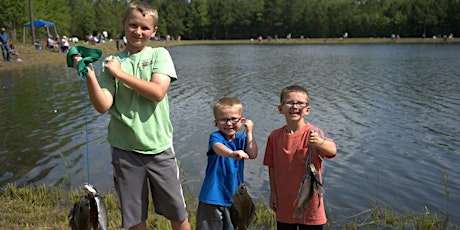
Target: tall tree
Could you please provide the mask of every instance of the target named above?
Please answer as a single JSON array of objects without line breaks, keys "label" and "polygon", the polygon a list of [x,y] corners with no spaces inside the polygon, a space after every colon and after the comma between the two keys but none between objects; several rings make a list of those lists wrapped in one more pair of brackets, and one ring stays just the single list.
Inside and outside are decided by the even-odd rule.
[{"label": "tall tree", "polygon": [[188,7],[188,3],[184,0],[171,0],[164,4],[163,3],[162,10],[162,21],[166,23],[166,27],[165,35],[170,35],[174,37],[185,35],[184,34],[186,30],[184,24],[186,18]]},{"label": "tall tree", "polygon": [[290,33],[285,29],[286,27],[286,22],[282,19],[284,19],[283,14],[286,3],[284,0],[266,0],[264,8],[265,8],[265,21],[264,26],[267,30],[267,34],[280,35],[284,36],[288,33]]},{"label": "tall tree", "polygon": [[34,44],[36,39],[35,32],[35,27],[33,22],[34,22],[33,5],[33,1],[31,0],[29,0],[29,16],[31,24],[30,25],[31,30],[32,44]]},{"label": "tall tree", "polygon": [[126,0],[98,0],[94,5],[96,18],[98,19],[95,24],[94,30],[101,32],[105,30],[109,33],[109,37],[120,37],[123,33],[122,20],[123,14],[127,4]]},{"label": "tall tree", "polygon": [[93,4],[87,0],[69,0],[68,5],[69,3],[70,11],[72,12],[70,32],[71,36],[77,36],[80,38],[85,38],[85,36],[90,34],[95,28],[96,22],[96,16],[95,9]]},{"label": "tall tree", "polygon": [[210,14],[211,29],[212,39],[226,39],[230,38],[230,28],[235,22],[236,18],[234,16],[232,9],[235,3],[235,0],[208,0],[208,7]]},{"label": "tall tree", "polygon": [[16,42],[16,36],[17,28],[22,28],[23,20],[27,18],[27,14],[28,10],[24,10],[27,8],[27,4],[25,0],[0,0],[0,25],[8,29],[12,40]]},{"label": "tall tree", "polygon": [[255,36],[262,35],[266,36],[263,29],[264,13],[264,7],[265,1],[263,0],[251,0],[252,9],[251,30],[251,34]]},{"label": "tall tree", "polygon": [[446,23],[448,24],[446,29],[448,33],[452,33],[457,35],[460,34],[460,0],[449,0],[448,2]]},{"label": "tall tree", "polygon": [[69,34],[71,16],[67,0],[34,0],[34,15],[36,19],[40,19],[52,22],[54,23],[57,29],[57,33],[65,34]]},{"label": "tall tree", "polygon": [[283,20],[286,24],[286,28],[287,32],[292,34],[293,37],[299,37],[299,36],[304,34],[304,31],[306,31],[306,26],[308,26],[303,23],[303,18],[307,9],[306,9],[308,5],[307,4],[306,5],[304,0],[290,0],[290,4],[286,4],[282,15],[283,16]]},{"label": "tall tree", "polygon": [[[188,34],[189,34],[188,38],[193,39],[204,39],[209,38],[209,34],[210,18],[208,7],[207,0],[193,0],[189,5],[188,18],[187,16],[186,25],[188,29]],[[184,36],[186,38],[188,37]]]},{"label": "tall tree", "polygon": [[440,12],[441,8],[438,0],[425,0],[423,1],[415,1],[411,2],[412,10],[412,15],[414,19],[421,31],[424,35],[428,35],[429,32],[435,34],[437,32],[432,28],[432,30],[428,29],[432,27],[435,26],[439,23],[439,15],[443,13]]},{"label": "tall tree", "polygon": [[305,27],[304,30],[304,36],[311,37],[327,37],[329,29],[328,17],[326,8],[328,7],[321,2],[317,0],[308,0],[306,5],[307,5],[304,22]]}]

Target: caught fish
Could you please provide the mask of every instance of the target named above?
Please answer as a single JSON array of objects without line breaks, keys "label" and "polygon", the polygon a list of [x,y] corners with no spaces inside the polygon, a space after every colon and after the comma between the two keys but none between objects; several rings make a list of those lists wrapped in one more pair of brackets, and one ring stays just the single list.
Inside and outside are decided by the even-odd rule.
[{"label": "caught fish", "polygon": [[323,190],[322,185],[320,181],[320,177],[318,172],[313,164],[309,165],[310,170],[303,176],[301,184],[298,192],[297,199],[297,206],[295,212],[293,216],[296,218],[302,218],[304,214],[307,209],[309,204],[312,199],[315,189],[319,199],[318,207],[320,206],[321,198],[323,195]]},{"label": "caught fish", "polygon": [[83,188],[87,194],[80,198],[80,200],[75,203],[73,209],[70,211],[69,216],[70,221],[69,224],[72,230],[108,230],[108,221],[107,210],[105,205],[103,201],[103,197],[99,195],[96,189],[92,185],[88,184],[84,184]]},{"label": "caught fish", "polygon": [[250,196],[244,183],[241,183],[232,198],[233,203],[230,209],[231,220],[235,230],[246,230],[254,219],[255,215],[255,204]]},{"label": "caught fish", "polygon": [[72,210],[70,211],[69,216],[70,221],[69,224],[70,225],[72,230],[91,230],[90,213],[89,206],[90,208],[89,200],[85,197],[81,197],[79,201],[75,202]]},{"label": "caught fish", "polygon": [[300,186],[297,197],[297,206],[294,215],[295,218],[300,218],[304,215],[303,214],[307,208],[312,198],[313,194],[312,174],[313,173],[309,172],[305,174],[304,173]]},{"label": "caught fish", "polygon": [[310,169],[315,180],[313,182],[313,189],[316,190],[318,197],[318,206],[316,207],[320,207],[321,201],[322,196],[323,198],[323,187],[321,182],[320,177],[318,172],[313,164],[310,164]]}]

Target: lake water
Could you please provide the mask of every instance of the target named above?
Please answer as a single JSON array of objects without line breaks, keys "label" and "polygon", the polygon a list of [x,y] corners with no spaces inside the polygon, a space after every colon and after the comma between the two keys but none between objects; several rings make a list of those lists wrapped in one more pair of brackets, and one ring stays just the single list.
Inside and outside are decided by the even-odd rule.
[{"label": "lake water", "polygon": [[[255,45],[211,45],[174,47],[168,48],[174,60],[179,77],[170,87],[171,118],[175,129],[175,148],[182,169],[185,189],[197,196],[206,166],[206,153],[209,134],[214,131],[212,103],[222,96],[235,96],[244,103],[244,116],[254,121],[256,138],[260,151],[258,159],[246,162],[245,180],[254,198],[267,202],[269,190],[267,168],[262,165],[266,141],[270,131],[284,125],[284,118],[276,110],[280,90],[286,85],[301,84],[310,91],[312,112],[306,119],[322,129],[337,142],[338,156],[326,162],[327,171],[325,177],[326,201],[335,221],[340,222],[375,205],[405,212],[423,213],[426,207],[431,213],[448,213],[454,223],[460,223],[460,83],[460,44],[312,45]],[[38,68],[1,72],[2,88],[0,92],[0,186],[9,182],[54,185],[74,188],[86,182],[89,176],[90,182],[103,191],[113,190],[112,171],[106,133],[109,115],[100,115],[86,102],[84,86],[74,70],[63,66],[48,66]]]}]

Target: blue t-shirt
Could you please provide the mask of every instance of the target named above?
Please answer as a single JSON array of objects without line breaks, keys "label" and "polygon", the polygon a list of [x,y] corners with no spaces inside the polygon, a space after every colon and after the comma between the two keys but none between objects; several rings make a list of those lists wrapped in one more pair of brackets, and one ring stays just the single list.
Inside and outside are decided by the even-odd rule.
[{"label": "blue t-shirt", "polygon": [[0,33],[0,42],[3,44],[1,45],[5,45],[6,47],[8,40],[9,42],[9,37],[8,33],[4,32],[2,33]]},{"label": "blue t-shirt", "polygon": [[245,134],[237,133],[235,139],[231,141],[225,139],[219,131],[211,133],[209,140],[209,144],[207,156],[207,165],[204,179],[199,196],[199,201],[209,204],[230,207],[232,203],[231,199],[238,187],[243,181],[244,164],[244,160],[238,160],[233,158],[225,157],[216,154],[212,148],[214,144],[219,143],[223,144],[233,151],[238,150],[245,150],[247,143],[247,139]]}]

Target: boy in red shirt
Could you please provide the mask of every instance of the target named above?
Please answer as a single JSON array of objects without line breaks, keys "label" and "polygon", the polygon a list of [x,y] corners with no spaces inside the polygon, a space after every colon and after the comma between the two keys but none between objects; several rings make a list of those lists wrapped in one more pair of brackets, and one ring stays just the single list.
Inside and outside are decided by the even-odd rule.
[{"label": "boy in red shirt", "polygon": [[[311,109],[309,105],[310,98],[308,92],[303,86],[293,85],[284,88],[281,93],[278,108],[279,113],[285,115],[286,125],[271,132],[268,138],[263,164],[269,166],[270,196],[270,207],[276,213],[277,230],[304,229],[323,229],[323,225],[327,223],[322,196],[318,196],[317,190],[313,190],[313,195],[309,204],[301,218],[297,218],[294,214],[298,205],[297,196],[304,175],[308,170],[306,164],[313,164],[320,176],[323,169],[322,158],[333,158],[336,154],[337,150],[336,145],[332,139],[324,137],[324,132],[317,127],[305,121],[304,117],[310,113]],[[321,183],[322,179],[318,182]]]}]

